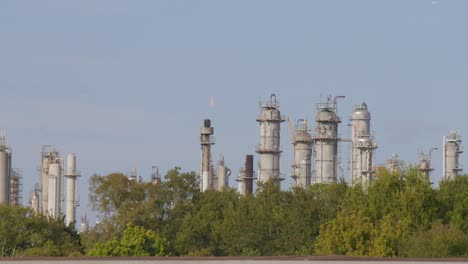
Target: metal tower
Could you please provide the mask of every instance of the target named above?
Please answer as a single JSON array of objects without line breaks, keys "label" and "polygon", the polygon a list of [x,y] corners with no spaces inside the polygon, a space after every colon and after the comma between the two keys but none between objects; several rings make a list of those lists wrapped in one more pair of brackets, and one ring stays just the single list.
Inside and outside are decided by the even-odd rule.
[{"label": "metal tower", "polygon": [[12,155],[11,148],[6,146],[5,137],[3,133],[0,133],[0,203],[8,204],[10,200],[10,178],[12,173],[11,164]]},{"label": "metal tower", "polygon": [[63,189],[63,161],[57,151],[53,154],[55,158],[48,161],[48,166],[49,170],[48,175],[48,191],[47,210],[47,214],[53,218],[58,219],[62,213]]},{"label": "metal tower", "polygon": [[462,140],[460,133],[460,131],[451,131],[448,136],[444,136],[443,141],[443,150],[444,148],[443,156],[444,154],[443,161],[443,179],[448,180],[454,179],[459,173],[462,169],[459,166],[459,156],[463,151],[461,147],[460,147]]},{"label": "metal tower", "polygon": [[39,213],[40,211],[40,195],[39,197],[40,188],[38,183],[36,183],[35,186],[34,190],[31,192],[30,197],[30,205],[33,210],[35,213]]},{"label": "metal tower", "polygon": [[231,174],[231,170],[225,165],[225,163],[223,156],[218,162],[217,167],[217,183],[216,188],[218,191],[222,191],[223,188],[229,186],[228,179],[228,178]]},{"label": "metal tower", "polygon": [[354,106],[350,121],[351,129],[351,180],[352,184],[360,184],[363,186],[367,186],[372,179],[373,175],[372,158],[373,150],[377,148],[377,144],[373,143],[374,139],[370,131],[370,124],[371,116],[366,104],[362,102],[362,104]]},{"label": "metal tower", "polygon": [[238,183],[238,190],[241,195],[251,195],[253,192],[253,182],[254,178],[253,163],[253,155],[246,155],[245,164],[245,165],[241,170],[236,180]]},{"label": "metal tower", "polygon": [[260,136],[261,138],[260,143],[256,148],[256,152],[260,155],[258,177],[259,182],[267,182],[270,178],[279,183],[282,179],[280,173],[280,124],[286,120],[281,116],[279,108],[279,103],[276,99],[276,95],[271,94],[269,101],[260,103],[261,114],[256,119],[260,124]]},{"label": "metal tower", "polygon": [[201,162],[201,174],[200,172],[201,178],[200,189],[202,192],[209,189],[213,189],[213,176],[211,160],[211,145],[214,145],[214,139],[212,136],[214,133],[214,129],[211,125],[210,119],[204,119],[204,126],[200,130],[200,137],[201,153],[202,157]]},{"label": "metal tower", "polygon": [[[296,134],[292,135],[292,131],[290,131],[292,137],[291,140],[293,145],[294,151],[294,162],[292,166],[293,171],[291,176],[295,182],[296,187],[306,188],[311,185],[311,175],[312,169],[311,165],[313,141],[311,136],[309,127],[307,121],[303,119],[299,119],[296,123],[295,129],[295,133]],[[288,125],[290,126],[290,130],[292,130],[289,118],[288,119]]]},{"label": "metal tower", "polygon": [[161,177],[159,172],[159,168],[156,166],[152,166],[151,183],[155,185],[160,184],[161,182]]},{"label": "metal tower", "polygon": [[22,203],[22,193],[23,185],[22,174],[19,169],[13,169],[11,174],[10,177],[10,194],[9,201],[10,199],[10,204],[15,205],[21,205]]},{"label": "metal tower", "polygon": [[432,148],[429,150],[429,154],[425,154],[422,150],[420,150],[418,160],[418,169],[426,178],[429,183],[430,181],[430,172],[434,170],[431,166],[431,163],[432,151],[437,150],[439,149],[437,148]]},{"label": "metal tower", "polygon": [[400,173],[404,172],[403,171],[404,164],[403,161],[399,159],[398,154],[394,153],[393,152],[391,158],[386,160],[386,164],[385,166],[387,170],[391,173],[396,173],[396,172]]},{"label": "metal tower", "polygon": [[77,178],[81,175],[79,171],[76,170],[76,155],[73,153],[69,153],[67,157],[67,168],[66,172],[64,176],[67,178],[66,183],[67,188],[66,191],[66,213],[65,218],[66,216],[65,223],[68,224],[73,224],[76,220],[76,207],[79,207],[77,184],[76,185]]},{"label": "metal tower", "polygon": [[55,150],[47,150],[52,146],[48,145],[44,145],[42,148],[41,155],[41,164],[40,168],[41,178],[41,197],[42,199],[41,206],[40,210],[45,214],[47,214],[48,207],[49,185],[49,166],[52,162],[60,157],[59,153]]},{"label": "metal tower", "polygon": [[315,174],[313,177],[312,183],[333,183],[337,181],[338,149],[338,124],[341,123],[341,119],[337,114],[337,99],[345,97],[343,96],[337,96],[332,100],[331,96],[328,96],[326,103],[317,103],[316,126],[316,130],[313,136],[315,164]]}]

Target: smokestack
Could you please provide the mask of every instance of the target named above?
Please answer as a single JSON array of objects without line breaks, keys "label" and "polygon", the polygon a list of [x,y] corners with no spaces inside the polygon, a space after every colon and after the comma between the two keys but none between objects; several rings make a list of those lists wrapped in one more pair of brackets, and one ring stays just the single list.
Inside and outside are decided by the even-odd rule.
[{"label": "smokestack", "polygon": [[200,143],[202,151],[201,168],[200,176],[201,176],[200,190],[203,192],[209,189],[213,189],[213,174],[211,160],[211,145],[215,144],[211,136],[214,134],[214,130],[211,126],[211,122],[210,119],[204,119],[204,126],[200,130]]},{"label": "smokestack", "polygon": [[236,180],[239,183],[238,190],[241,195],[251,195],[253,192],[253,182],[254,178],[253,163],[253,155],[246,155],[245,164],[243,168],[241,168],[241,170]]}]

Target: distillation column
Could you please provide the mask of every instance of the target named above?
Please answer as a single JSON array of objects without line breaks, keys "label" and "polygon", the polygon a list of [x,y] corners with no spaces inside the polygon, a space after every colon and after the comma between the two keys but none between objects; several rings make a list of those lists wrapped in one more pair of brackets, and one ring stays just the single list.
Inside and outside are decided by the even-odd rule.
[{"label": "distillation column", "polygon": [[66,211],[66,219],[65,223],[69,225],[76,221],[76,207],[79,205],[77,197],[78,196],[77,187],[76,181],[80,174],[76,169],[76,155],[73,153],[69,153],[67,157],[67,170],[65,176],[67,178],[66,183],[67,188],[66,199],[66,205],[65,203]]},{"label": "distillation column", "polygon": [[373,175],[372,162],[373,151],[378,146],[374,143],[374,139],[370,130],[370,124],[371,116],[366,104],[362,103],[361,105],[356,105],[353,109],[350,121],[351,129],[351,181],[353,185],[360,184],[363,186],[367,186],[372,179]]},{"label": "distillation column", "polygon": [[0,203],[8,204],[9,202],[10,183],[11,169],[11,149],[6,146],[5,138],[3,134],[0,134]]},{"label": "distillation column", "polygon": [[210,119],[204,119],[204,126],[200,130],[200,142],[202,155],[201,164],[201,174],[200,172],[201,177],[200,190],[203,192],[209,189],[213,189],[213,175],[211,161],[211,147],[214,143],[212,136],[214,133],[214,129],[211,125]]},{"label": "distillation column", "polygon": [[40,209],[42,213],[47,214],[49,195],[49,164],[56,159],[60,157],[58,152],[55,150],[48,151],[47,149],[51,146],[49,145],[45,145],[42,147],[41,158],[41,167],[40,171],[41,175],[41,191],[40,189],[41,197],[41,204]]},{"label": "distillation column", "polygon": [[305,188],[311,185],[311,175],[312,169],[311,165],[312,151],[312,147],[313,143],[309,128],[306,120],[302,119],[299,119],[296,124],[294,137],[292,138],[292,142],[294,150],[294,162],[292,165],[293,172],[291,176],[294,179],[296,187]]},{"label": "distillation column", "polygon": [[231,171],[225,164],[224,158],[223,158],[218,162],[217,171],[217,189],[218,191],[222,191],[224,187],[225,187],[229,186],[228,179],[228,178],[231,174]]},{"label": "distillation column", "polygon": [[279,105],[274,94],[272,94],[269,101],[260,103],[261,112],[257,119],[260,124],[260,134],[261,138],[259,146],[257,145],[256,151],[260,156],[258,176],[259,177],[258,182],[266,182],[271,179],[279,183],[282,179],[280,173],[280,156],[281,152],[280,147],[280,124],[286,120],[280,115]]},{"label": "distillation column", "polygon": [[444,148],[443,170],[443,179],[447,180],[451,180],[455,178],[459,173],[462,169],[459,166],[459,156],[463,151],[460,146],[462,141],[462,139],[459,131],[452,131],[448,136],[444,136],[444,140],[443,144]]},{"label": "distillation column", "polygon": [[241,170],[236,180],[238,183],[238,190],[241,195],[251,195],[253,192],[253,182],[254,178],[253,163],[253,155],[246,155],[245,164],[245,165]]},{"label": "distillation column", "polygon": [[22,177],[21,172],[17,169],[13,169],[12,171],[11,169],[10,180],[10,204],[15,205],[21,205],[22,201]]},{"label": "distillation column", "polygon": [[35,213],[39,213],[40,211],[40,199],[39,194],[37,190],[35,190],[31,192],[30,201],[30,205],[33,210]]},{"label": "distillation column", "polygon": [[398,154],[394,153],[392,153],[392,155],[390,159],[387,159],[386,164],[385,166],[389,173],[402,173],[404,168],[404,164],[403,161],[399,159]]},{"label": "distillation column", "polygon": [[329,96],[326,103],[317,103],[316,126],[315,134],[313,137],[315,163],[315,173],[312,183],[335,183],[337,180],[338,152],[338,124],[341,123],[341,119],[337,114],[337,99],[345,97],[343,96],[338,96],[333,99]]},{"label": "distillation column", "polygon": [[62,212],[61,208],[62,202],[63,179],[62,170],[62,160],[59,156],[54,159],[48,162],[49,169],[48,178],[49,179],[48,184],[48,196],[47,211],[48,215],[58,220]]},{"label": "distillation column", "polygon": [[418,160],[418,169],[425,177],[428,182],[430,182],[430,172],[434,170],[431,166],[431,160],[432,152],[433,150],[437,150],[437,148],[432,148],[429,150],[429,154],[426,154],[421,150],[419,154]]}]

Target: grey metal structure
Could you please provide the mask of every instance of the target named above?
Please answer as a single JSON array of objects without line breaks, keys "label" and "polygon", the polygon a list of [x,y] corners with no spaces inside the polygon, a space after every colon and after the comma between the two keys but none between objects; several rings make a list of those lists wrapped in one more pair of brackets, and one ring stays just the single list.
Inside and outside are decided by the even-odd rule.
[{"label": "grey metal structure", "polygon": [[63,163],[62,158],[58,157],[49,162],[48,185],[48,197],[47,214],[53,218],[58,219],[62,213],[63,187]]},{"label": "grey metal structure", "polygon": [[260,103],[260,114],[257,118],[256,121],[260,123],[260,144],[256,146],[256,151],[260,156],[259,160],[258,179],[259,182],[266,182],[271,179],[279,183],[282,179],[280,172],[280,156],[281,152],[280,145],[280,124],[286,120],[281,115],[279,108],[279,103],[276,98],[276,95],[271,94],[269,101],[263,102]]},{"label": "grey metal structure", "polygon": [[160,184],[161,182],[161,177],[159,171],[159,167],[155,166],[152,166],[151,183],[155,185]]},{"label": "grey metal structure", "polygon": [[214,145],[214,139],[212,136],[214,133],[214,129],[211,125],[210,119],[204,119],[204,126],[200,130],[200,134],[201,156],[202,154],[201,161],[201,171],[200,176],[201,174],[200,190],[203,192],[209,189],[213,189],[213,172],[211,160],[211,145]]},{"label": "grey metal structure", "polygon": [[387,159],[386,161],[385,168],[391,173],[402,173],[404,168],[404,163],[403,161],[399,159],[398,154],[394,153],[393,152],[391,158]]},{"label": "grey metal structure", "polygon": [[463,151],[461,147],[462,138],[459,131],[451,131],[448,136],[444,136],[443,141],[443,179],[448,180],[454,179],[462,170],[459,165],[459,156]]},{"label": "grey metal structure", "polygon": [[366,103],[362,103],[362,104],[354,106],[350,120],[351,132],[351,181],[352,185],[359,184],[366,187],[372,179],[374,173],[372,164],[373,150],[377,148],[377,146],[374,142],[373,136],[370,130],[370,124],[371,116],[368,110]]},{"label": "grey metal structure", "polygon": [[73,153],[69,153],[67,157],[67,168],[66,172],[64,176],[67,178],[66,183],[66,204],[65,202],[66,211],[65,218],[66,216],[65,223],[70,224],[76,221],[76,209],[79,205],[77,185],[76,183],[77,179],[81,174],[80,172],[76,170],[76,155]]},{"label": "grey metal structure", "polygon": [[216,188],[219,192],[220,191],[225,187],[229,187],[228,178],[231,174],[231,170],[225,165],[225,162],[223,156],[218,162],[217,167],[217,181],[216,179],[217,184]]},{"label": "grey metal structure", "polygon": [[254,177],[253,164],[253,155],[246,155],[245,164],[245,166],[241,169],[239,174],[236,180],[238,183],[238,190],[241,195],[251,195],[253,192],[253,180],[257,178]]},{"label": "grey metal structure", "polygon": [[36,188],[31,192],[30,197],[30,206],[36,214],[40,212],[40,198],[39,194],[40,188],[37,188],[37,185]]},{"label": "grey metal structure", "polygon": [[306,120],[302,119],[298,119],[295,126],[294,136],[292,138],[292,142],[294,150],[294,162],[292,166],[293,171],[291,176],[295,182],[295,187],[306,188],[311,185],[312,167],[311,158],[312,160],[312,151],[313,141],[311,136],[310,129]]},{"label": "grey metal structure", "polygon": [[47,215],[48,204],[49,198],[48,199],[49,193],[49,164],[53,161],[60,157],[59,153],[55,150],[54,149],[50,150],[48,149],[52,146],[48,145],[44,145],[42,148],[41,155],[41,165],[40,169],[41,177],[41,206],[40,211],[41,209],[42,213]]},{"label": "grey metal structure", "polygon": [[11,148],[6,146],[5,136],[0,133],[0,203],[8,204],[10,200],[10,179],[12,170],[11,169]]},{"label": "grey metal structure", "polygon": [[424,153],[421,149],[419,152],[418,163],[418,170],[425,176],[427,181],[430,182],[430,172],[434,170],[432,167],[431,163],[432,151],[437,150],[439,149],[437,148],[431,148],[428,154]]},{"label": "grey metal structure", "polygon": [[19,169],[14,169],[11,171],[10,180],[10,189],[9,200],[10,204],[15,205],[21,205],[22,203],[22,186],[23,188],[22,181],[22,175]]},{"label": "grey metal structure", "polygon": [[341,119],[337,114],[337,99],[345,97],[343,96],[337,96],[333,99],[329,95],[326,103],[317,103],[316,126],[315,133],[312,138],[314,144],[315,172],[313,176],[312,183],[333,183],[337,181],[338,153],[338,124],[341,123]]}]

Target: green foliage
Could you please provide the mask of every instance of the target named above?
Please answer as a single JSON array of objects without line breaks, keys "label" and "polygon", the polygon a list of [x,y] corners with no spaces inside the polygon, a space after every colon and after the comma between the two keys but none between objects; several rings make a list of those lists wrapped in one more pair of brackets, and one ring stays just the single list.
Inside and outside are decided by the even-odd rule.
[{"label": "green foliage", "polygon": [[444,225],[439,222],[435,222],[430,229],[410,238],[405,244],[404,256],[414,256],[431,258],[440,257],[468,257],[468,237],[466,233],[461,230],[458,226],[454,224]]},{"label": "green foliage", "polygon": [[0,204],[0,256],[67,256],[71,254],[80,255],[84,252],[80,242],[80,238],[72,226],[66,226],[63,218],[58,219],[48,218],[42,215],[33,213],[31,209],[15,206]]},{"label": "green foliage", "polygon": [[147,230],[143,227],[128,225],[124,231],[121,239],[113,239],[105,243],[97,243],[93,249],[88,252],[88,255],[93,256],[165,256],[169,254],[167,251],[167,241],[163,238],[159,237],[153,230]]},{"label": "green foliage", "polygon": [[[466,176],[460,176],[451,181],[442,182],[439,189],[432,188],[428,180],[412,167],[401,173],[392,173],[382,170],[377,178],[366,188],[359,186],[349,187],[343,180],[335,184],[315,184],[306,190],[294,188],[283,192],[275,182],[260,183],[254,195],[240,196],[234,189],[226,188],[219,192],[213,191],[199,192],[197,175],[192,172],[183,174],[178,167],[167,172],[164,182],[158,185],[130,182],[122,174],[113,174],[106,176],[93,176],[90,189],[93,207],[103,214],[103,220],[87,233],[81,235],[89,255],[111,256],[132,255],[156,255],[225,256],[290,255],[348,255],[352,256],[415,257],[462,256],[466,250],[467,230],[468,182]],[[155,247],[152,241],[164,241]],[[429,254],[423,251],[429,248],[433,251]],[[163,249],[155,253],[154,248]]]}]

